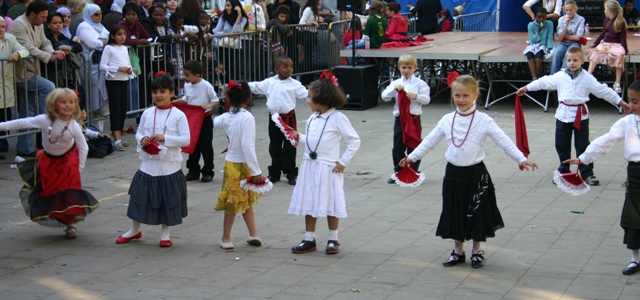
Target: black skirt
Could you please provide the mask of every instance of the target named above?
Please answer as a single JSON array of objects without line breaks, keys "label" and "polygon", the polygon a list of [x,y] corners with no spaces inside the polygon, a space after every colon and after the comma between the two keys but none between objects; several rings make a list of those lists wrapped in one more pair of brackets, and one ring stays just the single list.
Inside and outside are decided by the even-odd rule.
[{"label": "black skirt", "polygon": [[187,200],[187,192],[185,176],[181,170],[169,175],[161,176],[152,176],[139,170],[134,174],[129,191],[130,199],[127,216],[133,220],[144,224],[153,225],[163,225],[174,226],[182,223],[182,219],[188,215]]},{"label": "black skirt", "polygon": [[486,238],[495,237],[495,231],[505,226],[497,206],[494,187],[489,174],[483,162],[467,167],[458,167],[447,163],[443,184],[442,194],[443,198],[442,211],[436,234],[444,239],[452,239],[461,241],[470,240],[481,242],[486,241]]},{"label": "black skirt", "polygon": [[633,162],[629,162],[627,169],[627,179],[625,199],[621,215],[620,225],[624,230],[623,244],[626,244],[628,249],[640,249],[640,163]]}]

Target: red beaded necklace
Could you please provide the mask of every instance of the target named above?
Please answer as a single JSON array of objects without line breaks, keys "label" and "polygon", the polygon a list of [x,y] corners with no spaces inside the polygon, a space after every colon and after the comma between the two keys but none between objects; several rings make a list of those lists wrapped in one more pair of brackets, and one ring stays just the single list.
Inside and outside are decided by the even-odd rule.
[{"label": "red beaded necklace", "polygon": [[[469,134],[475,115],[476,109],[474,109],[471,113],[465,114],[461,114],[456,110],[455,114],[454,115],[451,127],[451,140],[453,145],[458,148],[462,146],[465,142]],[[462,141],[458,146],[456,143],[454,137],[454,127],[456,115],[460,115],[464,117],[471,115],[472,117],[466,133],[463,140]]]}]

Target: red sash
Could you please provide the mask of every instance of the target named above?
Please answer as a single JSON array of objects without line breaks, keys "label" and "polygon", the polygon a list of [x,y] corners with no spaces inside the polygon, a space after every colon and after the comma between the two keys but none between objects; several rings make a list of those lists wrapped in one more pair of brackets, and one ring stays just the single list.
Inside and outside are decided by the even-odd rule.
[{"label": "red sash", "polygon": [[580,104],[568,104],[564,102],[560,102],[562,104],[569,107],[577,107],[577,110],[575,118],[573,125],[577,130],[580,130],[581,124],[581,119],[582,115],[588,115],[587,111],[586,106],[584,103]]},{"label": "red sash", "polygon": [[279,113],[280,116],[285,123],[287,125],[297,131],[297,123],[295,117],[295,111],[294,109],[287,113]]}]

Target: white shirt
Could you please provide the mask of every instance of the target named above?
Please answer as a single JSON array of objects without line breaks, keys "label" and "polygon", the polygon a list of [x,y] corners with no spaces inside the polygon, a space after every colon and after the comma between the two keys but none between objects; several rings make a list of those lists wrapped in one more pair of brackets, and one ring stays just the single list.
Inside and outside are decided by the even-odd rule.
[{"label": "white shirt", "polygon": [[118,70],[119,67],[125,67],[132,68],[130,61],[127,47],[123,45],[119,46],[113,45],[107,45],[103,50],[100,63],[100,71],[104,72],[105,76],[105,80],[116,81],[127,81],[131,78],[136,77],[132,72],[131,77],[128,73],[124,72]]},{"label": "white shirt", "polygon": [[[335,166],[338,161],[342,166],[347,166],[354,156],[360,145],[361,140],[346,116],[342,113],[335,110],[334,107],[322,114],[314,112],[307,121],[306,134],[300,134],[299,147],[304,147],[304,159],[311,159],[309,155],[312,151],[316,152],[318,162],[332,166]],[[340,139],[343,138],[347,144],[347,148],[340,158]]]},{"label": "white shirt", "polygon": [[214,118],[214,127],[220,127],[224,129],[229,139],[228,150],[224,160],[235,163],[241,163],[245,162],[250,170],[253,177],[262,173],[259,166],[255,150],[255,144],[256,130],[255,119],[251,113],[244,109],[240,109],[236,114],[232,112],[234,108],[230,111]]},{"label": "white shirt", "polygon": [[[43,114],[33,117],[22,118],[6,122],[0,123],[0,131],[5,131],[22,129],[37,128],[41,130],[42,137],[42,145],[46,152],[54,156],[60,156],[66,153],[76,144],[79,151],[79,168],[83,170],[88,152],[88,146],[80,126],[75,120],[65,121],[57,119],[52,123],[46,114]],[[67,129],[63,134],[63,129],[68,125]],[[49,141],[55,141],[54,145]],[[49,127],[51,129],[49,134]]]},{"label": "white shirt", "polygon": [[402,77],[391,82],[381,94],[382,100],[387,102],[395,97],[396,101],[393,108],[393,115],[397,117],[399,116],[399,110],[397,98],[398,92],[395,88],[399,85],[402,85],[407,93],[411,92],[417,94],[416,100],[411,101],[410,110],[411,115],[422,115],[422,110],[420,106],[430,104],[430,87],[423,81],[413,75],[408,79]]},{"label": "white shirt", "polygon": [[[547,0],[546,3],[545,9],[546,9],[548,13],[554,13],[560,15],[563,7],[562,2],[563,4],[562,0],[555,0],[557,1],[551,0]],[[539,0],[527,0],[523,6],[524,7],[531,7],[535,4],[541,1]],[[554,5],[555,2],[555,7]]]},{"label": "white shirt", "polygon": [[622,140],[624,140],[624,157],[627,161],[634,162],[640,162],[640,136],[639,138],[640,117],[634,114],[630,114],[620,119],[613,125],[608,133],[592,141],[583,154],[578,157],[583,163],[588,164],[593,162],[610,151],[613,147],[616,144]]},{"label": "white shirt", "polygon": [[[211,103],[216,102],[220,102],[216,94],[212,85],[208,81],[204,80],[199,80],[201,81],[195,84],[189,83],[185,83],[184,88],[184,100],[187,104],[191,105],[200,106]],[[211,109],[206,110],[211,112]]]},{"label": "white shirt", "polygon": [[312,21],[313,22],[319,23],[319,16],[315,16],[312,11],[310,7],[306,7],[303,11],[300,18],[299,24],[302,25],[308,25],[310,26],[306,26],[298,27],[299,30],[305,30],[313,32],[316,32],[317,29],[312,25],[310,25]]},{"label": "white shirt", "polygon": [[[181,154],[181,147],[187,147],[190,143],[190,134],[188,122],[184,113],[175,107],[171,109],[156,109],[156,107],[152,107],[145,110],[141,117],[139,126],[136,133],[137,147],[137,152],[140,153],[139,157],[142,161],[140,170],[152,176],[158,176],[169,175],[181,170],[181,162],[184,158]],[[164,134],[164,141],[159,143],[167,148],[166,154],[162,155],[157,155],[151,158],[143,151],[140,144],[143,137],[149,137],[155,134]]]},{"label": "white shirt", "polygon": [[98,38],[109,39],[109,32],[105,27],[99,34],[92,26],[85,22],[81,22],[78,26],[76,30],[76,34],[83,49],[86,54],[97,48],[101,48],[104,46],[103,42]]},{"label": "white shirt", "polygon": [[264,94],[267,98],[266,106],[271,114],[279,113],[280,114],[285,114],[295,109],[296,101],[298,99],[303,99],[308,97],[308,91],[299,81],[295,80],[290,77],[281,81],[277,75],[276,75],[259,82],[248,82],[249,86],[252,92],[256,94]]},{"label": "white shirt", "polygon": [[[562,122],[569,123],[574,122],[578,107],[574,106],[561,105],[564,103],[571,105],[584,104],[589,101],[589,94],[593,94],[615,105],[619,104],[621,100],[620,96],[612,89],[605,84],[599,83],[595,77],[584,70],[573,80],[566,72],[562,70],[552,75],[545,76],[528,84],[526,88],[530,91],[545,90],[557,90],[558,98],[561,103],[556,110],[555,118]],[[581,120],[589,119],[588,108],[587,113],[582,115]]]},{"label": "white shirt", "polygon": [[[459,167],[471,166],[482,162],[486,155],[482,147],[484,142],[487,137],[491,137],[495,144],[502,148],[506,154],[520,165],[527,160],[527,159],[512,141],[493,120],[493,119],[483,112],[476,111],[474,115],[463,116],[454,112],[447,114],[439,121],[437,125],[423,140],[420,144],[408,157],[411,161],[416,161],[420,159],[429,152],[444,138],[447,140],[448,146],[445,157],[448,162]],[[459,112],[465,114],[472,112],[475,108],[475,106],[467,112]],[[469,127],[473,117],[473,121],[470,128]],[[452,123],[453,125],[453,138],[452,135]],[[455,124],[453,122],[455,115]]]}]

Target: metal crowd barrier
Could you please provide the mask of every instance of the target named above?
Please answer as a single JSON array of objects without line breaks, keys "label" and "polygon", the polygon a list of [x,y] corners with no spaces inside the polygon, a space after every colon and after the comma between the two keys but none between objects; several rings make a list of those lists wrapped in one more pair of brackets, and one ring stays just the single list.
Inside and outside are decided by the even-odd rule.
[{"label": "metal crowd barrier", "polygon": [[486,12],[481,12],[469,14],[461,15],[457,17],[454,23],[454,31],[489,31],[491,32],[496,31],[495,22],[494,18],[491,12],[485,11]]},{"label": "metal crowd barrier", "polygon": [[412,35],[417,33],[417,16],[414,14],[410,12],[405,12],[407,13],[402,13],[400,14],[409,20],[408,33],[408,34]]}]

